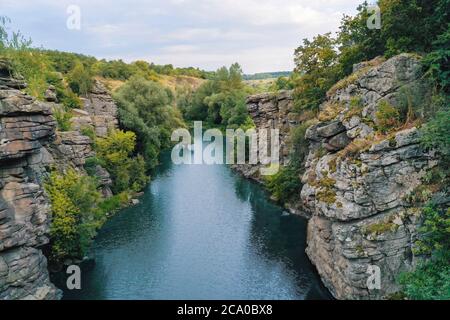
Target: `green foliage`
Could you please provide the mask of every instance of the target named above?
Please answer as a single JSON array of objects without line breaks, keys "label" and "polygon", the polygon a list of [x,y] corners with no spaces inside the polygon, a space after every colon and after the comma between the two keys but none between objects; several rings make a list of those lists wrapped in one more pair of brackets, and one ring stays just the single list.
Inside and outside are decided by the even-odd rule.
[{"label": "green foliage", "polygon": [[381,100],[378,105],[378,109],[376,113],[377,125],[377,129],[384,134],[388,133],[390,130],[394,129],[399,126],[400,116],[399,111],[395,108],[386,100]]},{"label": "green foliage", "polygon": [[270,91],[275,92],[282,90],[293,90],[294,88],[294,84],[293,77],[279,77],[275,82],[269,89]]},{"label": "green foliage", "polygon": [[428,254],[445,252],[446,253],[450,253],[450,208],[446,210],[442,210],[431,204],[430,204],[424,208],[422,214],[424,221],[423,225],[420,230],[421,235],[420,240],[416,242],[416,248],[415,252],[418,254]]},{"label": "green foliage", "polygon": [[408,298],[416,300],[446,300],[450,299],[450,209],[440,209],[436,206],[430,203],[423,211],[424,224],[420,230],[421,238],[416,244],[415,253],[431,255],[430,259],[424,261],[412,272],[402,274],[399,278],[399,282],[403,287],[404,292]]},{"label": "green foliage", "polygon": [[274,198],[281,203],[286,203],[290,200],[294,198],[299,196],[302,187],[300,175],[302,170],[297,166],[289,165],[285,167],[281,167],[278,173],[272,176],[268,176],[266,179],[266,186]]},{"label": "green foliage", "polygon": [[317,111],[320,105],[325,99],[326,93],[339,78],[338,53],[335,49],[336,44],[336,40],[332,38],[331,33],[323,35],[318,35],[311,41],[304,39],[302,45],[295,50],[295,57],[296,71],[299,75],[295,84],[295,99],[297,110],[305,109]]},{"label": "green foliage", "polygon": [[244,126],[249,120],[245,101],[248,94],[248,90],[244,85],[242,78],[242,71],[240,65],[236,63],[229,68],[223,67],[216,71],[214,78],[203,84],[189,99],[183,103],[181,111],[187,120],[194,120],[205,121],[212,125],[217,125],[232,128],[236,128]]},{"label": "green foliage", "polygon": [[365,2],[357,8],[358,13],[353,17],[345,15],[342,20],[337,40],[340,52],[339,59],[340,68],[343,75],[348,75],[352,73],[354,64],[363,61],[367,61],[384,54],[384,45],[380,35],[380,30],[374,29],[370,30],[367,26],[367,22],[370,16],[374,12],[369,12],[368,7],[368,3]]},{"label": "green foliage", "polygon": [[87,95],[93,86],[93,82],[92,75],[89,69],[85,68],[85,67],[81,62],[77,61],[73,69],[68,73],[67,78],[68,83],[71,90],[79,95]]},{"label": "green foliage", "polygon": [[[382,28],[380,36],[386,48],[386,55],[389,57],[404,52],[415,52],[422,53],[432,51],[432,44],[435,39],[446,30],[449,21],[448,14],[450,11],[450,2],[447,0],[413,0],[409,1],[395,0],[380,0],[379,3],[382,15]],[[411,24],[420,25],[422,28],[411,28]]]},{"label": "green foliage", "polygon": [[111,175],[113,182],[112,191],[117,194],[130,189],[136,192],[142,190],[144,186],[148,183],[148,178],[146,174],[146,166],[143,156],[132,157],[135,150],[136,140],[136,136],[134,132],[126,132],[119,130],[115,130],[110,132],[106,138],[98,138],[95,142],[95,149],[97,153],[97,159],[91,159],[87,165],[92,167],[95,163],[93,161],[97,161],[105,167]]},{"label": "green foliage", "polygon": [[399,278],[399,282],[403,287],[404,292],[407,297],[412,300],[450,300],[450,264],[447,262],[450,260],[450,256],[449,256],[422,263],[414,272],[402,274]]},{"label": "green foliage", "polygon": [[427,124],[425,124],[421,131],[422,133],[422,142],[426,147],[435,149],[444,156],[447,162],[450,157],[450,108],[447,106],[444,110],[438,111],[435,115]]},{"label": "green foliage", "polygon": [[53,117],[54,115],[56,122],[57,120],[57,128],[61,131],[65,132],[66,131],[70,131],[71,129],[71,120],[72,116],[70,112],[67,111],[62,108],[55,108],[53,111]]},{"label": "green foliage", "polygon": [[300,192],[303,186],[301,182],[301,175],[303,174],[304,170],[303,162],[308,152],[309,145],[305,138],[306,130],[311,126],[312,122],[308,121],[291,130],[291,143],[293,151],[291,155],[290,162],[286,167],[280,167],[278,174],[266,177],[266,186],[271,193],[273,197],[281,203],[286,203],[300,195]]},{"label": "green foliage", "polygon": [[52,222],[50,230],[51,240],[51,259],[57,262],[61,262],[66,258],[79,258],[85,255],[98,228],[100,228],[106,219],[105,211],[99,210],[98,206],[101,201],[101,196],[97,189],[96,179],[78,174],[75,170],[69,169],[64,176],[54,171],[50,176],[45,186],[47,192],[50,198],[52,205]]},{"label": "green foliage", "polygon": [[433,51],[427,55],[424,59],[424,66],[428,73],[435,82],[439,85],[443,92],[446,92],[447,95],[450,94],[450,24],[449,24],[446,31],[441,35],[437,39],[433,44]]},{"label": "green foliage", "polygon": [[161,150],[171,145],[170,137],[173,130],[184,126],[181,116],[176,109],[171,106],[173,98],[168,89],[164,88],[158,83],[138,77],[133,77],[116,92],[114,96],[119,108],[119,116],[121,124],[125,129],[135,132],[137,137],[137,150],[143,154],[149,168],[153,168],[158,162],[158,157]]}]

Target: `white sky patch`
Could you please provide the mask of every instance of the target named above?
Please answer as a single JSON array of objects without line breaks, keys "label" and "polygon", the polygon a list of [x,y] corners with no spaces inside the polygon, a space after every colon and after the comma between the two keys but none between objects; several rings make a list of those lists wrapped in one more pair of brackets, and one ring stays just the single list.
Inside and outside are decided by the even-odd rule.
[{"label": "white sky patch", "polygon": [[[35,45],[47,48],[83,53],[102,58],[121,58],[127,61],[142,59],[157,63],[168,63],[183,67],[192,66],[214,71],[224,65],[239,62],[246,73],[287,70],[292,70],[294,49],[301,43],[303,38],[309,38],[317,34],[338,30],[339,22],[343,14],[354,14],[357,6],[363,0],[162,0],[20,0],[0,0],[1,15],[5,15],[13,19],[13,27],[33,39]],[[80,32],[70,31],[65,28],[67,16],[66,7],[73,4],[80,6],[82,17]]]}]

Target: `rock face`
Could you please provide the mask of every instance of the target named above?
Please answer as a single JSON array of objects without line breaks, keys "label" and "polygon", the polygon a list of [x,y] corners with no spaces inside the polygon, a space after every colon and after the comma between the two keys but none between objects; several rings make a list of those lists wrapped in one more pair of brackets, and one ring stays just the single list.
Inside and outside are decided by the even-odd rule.
[{"label": "rock face", "polygon": [[[414,211],[404,199],[419,185],[427,170],[435,166],[438,160],[433,152],[427,152],[421,148],[417,129],[413,127],[385,135],[375,134],[376,125],[379,120],[376,115],[381,101],[385,101],[398,110],[402,108],[403,95],[413,88],[425,88],[426,84],[422,83],[420,61],[410,55],[400,55],[360,73],[360,66],[355,68],[359,74],[353,76],[354,81],[331,90],[321,110],[334,109],[335,116],[308,129],[306,137],[310,142],[310,151],[306,164],[306,172],[303,178],[304,187],[301,193],[301,199],[312,215],[308,225],[308,255],[315,265],[325,284],[337,299],[383,299],[399,290],[395,280],[400,273],[411,269],[416,262],[411,248],[416,236],[417,227],[420,222]],[[368,285],[373,267],[380,271],[381,286],[377,289]]]},{"label": "rock face", "polygon": [[[293,113],[293,100],[291,91],[281,91],[276,94],[272,93],[267,93],[251,96],[247,98],[247,106],[249,113],[255,124],[257,130],[266,129],[279,129],[280,135],[280,164],[288,164],[290,149],[288,145],[288,140],[290,129],[298,125],[300,121],[298,114]],[[264,165],[260,164],[258,165],[236,165],[232,167],[247,177],[261,182],[260,168]]]},{"label": "rock face", "polygon": [[83,99],[85,115],[81,114],[73,119],[75,130],[79,130],[84,125],[89,124],[93,126],[98,137],[105,137],[107,134],[109,129],[118,127],[117,107],[112,98],[102,83],[96,80],[95,79],[94,85],[87,97]]},{"label": "rock face", "polygon": [[[395,279],[401,272],[411,270],[417,260],[412,251],[412,244],[416,241],[418,227],[421,222],[416,210],[404,200],[421,182],[422,177],[439,162],[435,154],[424,150],[420,147],[418,129],[411,126],[386,134],[379,132],[380,119],[377,114],[383,104],[390,106],[402,114],[408,113],[408,103],[413,100],[415,112],[422,116],[426,111],[426,102],[429,96],[429,87],[422,77],[420,60],[413,55],[403,54],[386,61],[380,58],[354,66],[354,74],[336,84],[327,94],[327,101],[322,105],[318,123],[307,129],[306,138],[309,142],[309,154],[305,162],[305,173],[302,179],[303,186],[299,202],[287,205],[292,212],[308,216],[307,253],[331,293],[338,299],[383,299],[399,290]],[[289,155],[289,129],[302,121],[301,117],[292,113],[293,101],[286,91],[280,98],[267,94],[248,98],[248,108],[257,128],[279,128],[281,132],[282,154],[285,162]],[[237,166],[246,176],[261,181],[257,174],[259,166]],[[371,286],[373,271],[379,272],[380,287]]]},{"label": "rock face", "polygon": [[[51,168],[57,167],[61,172],[71,167],[84,174],[86,159],[95,155],[91,147],[92,139],[82,134],[82,129],[89,125],[94,128],[98,136],[105,136],[110,128],[114,128],[118,125],[116,105],[99,81],[85,100],[86,110],[74,110],[72,119],[73,131],[57,133],[53,110],[62,107],[58,105],[54,87],[50,87],[45,94],[46,102],[41,102],[19,91],[27,87],[22,78],[12,75],[11,67],[7,62],[0,60],[0,300],[19,299],[59,299],[62,293],[50,282],[46,256],[41,251],[49,242],[49,233],[51,205],[43,186],[44,181]],[[110,188],[112,182],[109,173],[99,165],[94,168],[104,196],[108,197],[112,195]]]},{"label": "rock face", "polygon": [[11,70],[6,62],[0,61],[0,199],[0,299],[56,299],[60,294],[50,281],[47,266],[47,261],[40,248],[48,243],[50,203],[42,188],[42,178],[46,171],[46,166],[53,160],[45,148],[54,138],[56,124],[51,114],[51,107],[44,103],[39,102],[17,90],[27,86],[19,79],[14,79],[10,77]]}]

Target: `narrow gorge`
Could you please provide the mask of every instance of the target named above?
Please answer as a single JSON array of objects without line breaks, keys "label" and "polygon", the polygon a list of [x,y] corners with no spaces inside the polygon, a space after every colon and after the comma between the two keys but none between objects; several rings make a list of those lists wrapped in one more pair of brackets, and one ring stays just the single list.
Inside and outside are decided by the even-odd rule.
[{"label": "narrow gorge", "polygon": [[[434,151],[425,150],[420,144],[418,129],[413,125],[385,134],[379,134],[381,109],[387,105],[397,110],[408,109],[408,93],[414,91],[425,104],[431,92],[428,84],[423,78],[419,59],[413,55],[402,54],[388,60],[378,59],[354,66],[354,73],[334,86],[329,92],[318,117],[306,131],[307,151],[300,179],[303,187],[285,206],[291,213],[308,219],[305,251],[326,286],[336,299],[385,299],[401,290],[396,280],[399,274],[413,269],[418,260],[413,250],[421,220],[417,208],[407,200],[420,184],[428,171],[438,165],[440,159]],[[91,139],[82,133],[86,126],[93,127],[97,137],[106,137],[108,130],[118,128],[117,107],[104,85],[97,81],[83,100],[83,109],[73,109],[72,131],[58,132],[52,113],[60,109],[53,87],[46,91],[46,101],[42,102],[22,92],[27,84],[18,76],[14,76],[8,62],[0,60],[0,200],[0,299],[60,299],[63,293],[50,282],[47,260],[43,253],[49,242],[50,202],[44,188],[45,179],[53,168],[63,171],[73,167],[81,174],[86,174],[84,167],[87,159],[95,156]],[[306,121],[305,116],[295,111],[294,102],[291,91],[253,95],[247,98],[247,109],[257,129],[280,129],[282,165],[289,166],[292,150],[291,131]],[[95,168],[103,197],[112,197],[110,174],[98,164]],[[266,180],[258,174],[261,165],[241,165],[232,167],[248,178],[264,184]],[[381,290],[369,290],[367,286],[368,272],[373,265],[381,270]],[[220,170],[216,172],[204,169],[206,181],[217,174],[230,184],[228,173]],[[169,192],[167,184],[174,183],[181,185],[186,182],[166,180],[158,178],[154,185]],[[302,253],[301,272],[314,277],[307,267],[306,256]],[[149,200],[145,200],[143,205],[151,207],[151,212],[162,210]],[[180,170],[187,180],[200,173]],[[435,196],[442,203],[449,203],[444,193]],[[161,288],[162,297],[181,298],[171,295]],[[319,289],[310,289],[316,295],[327,296]],[[299,297],[293,292],[279,297]],[[236,210],[243,211],[242,204],[235,203]],[[268,229],[280,237],[280,229]],[[175,256],[171,264],[183,264]],[[260,262],[259,268],[270,268],[266,263]],[[187,190],[201,188],[197,185],[193,187],[186,186]],[[156,262],[150,262],[156,269],[161,268]],[[165,228],[171,229],[163,222],[159,222]],[[221,210],[210,207],[210,212]],[[262,197],[257,191],[253,197]],[[99,298],[88,293],[86,297]],[[281,212],[274,208],[270,212]],[[191,241],[187,237],[182,243]],[[289,253],[288,260],[294,257]]]}]

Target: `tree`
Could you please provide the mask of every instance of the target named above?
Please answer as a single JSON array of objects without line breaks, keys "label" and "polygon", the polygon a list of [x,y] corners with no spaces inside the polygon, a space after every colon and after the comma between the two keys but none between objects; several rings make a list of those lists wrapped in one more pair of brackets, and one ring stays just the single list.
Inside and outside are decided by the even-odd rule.
[{"label": "tree", "polygon": [[358,12],[354,17],[346,15],[342,18],[340,29],[337,40],[339,48],[339,62],[342,74],[343,75],[348,75],[352,73],[354,64],[363,61],[367,61],[384,54],[385,46],[381,36],[380,30],[374,29],[370,29],[366,26],[371,13],[368,10],[369,6],[366,0],[364,3],[357,7]]},{"label": "tree", "polygon": [[102,165],[111,173],[113,181],[113,192],[117,194],[130,188],[135,191],[139,191],[145,186],[148,181],[146,174],[146,168],[144,159],[139,155],[135,158],[132,157],[134,153],[136,144],[136,137],[135,133],[130,131],[126,132],[119,130],[113,130],[104,138],[97,138],[95,142],[95,149]]},{"label": "tree", "polygon": [[153,168],[158,162],[159,152],[164,148],[169,147],[171,143],[170,138],[173,130],[184,126],[181,116],[171,105],[174,96],[165,88],[157,82],[145,80],[144,78],[137,76],[133,76],[113,95],[118,105],[119,109],[119,116],[121,124],[125,129],[135,132],[137,137],[137,151],[143,154],[149,168]]},{"label": "tree", "polygon": [[325,94],[339,78],[338,53],[335,48],[336,44],[336,40],[332,37],[330,33],[316,36],[312,41],[306,39],[303,40],[303,44],[296,49],[295,56],[296,72],[300,75],[296,81],[295,95],[296,105],[298,109],[308,109],[317,111],[320,105],[325,99]]},{"label": "tree", "polygon": [[206,121],[211,124],[216,125],[220,125],[232,127],[239,127],[248,122],[248,113],[245,102],[245,97],[249,94],[243,82],[242,68],[237,62],[229,67],[223,67],[217,70],[213,78],[205,83],[193,94],[191,105],[185,108],[183,112],[186,118],[190,120],[197,120]]}]

